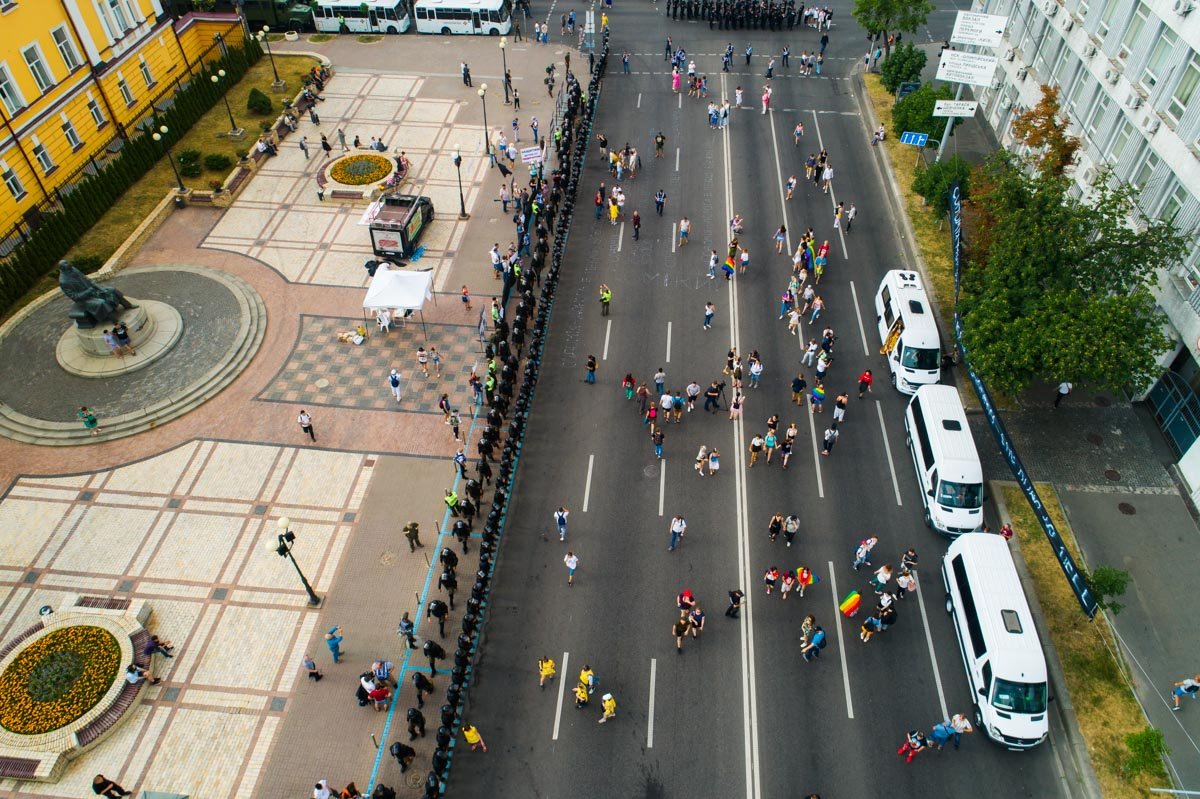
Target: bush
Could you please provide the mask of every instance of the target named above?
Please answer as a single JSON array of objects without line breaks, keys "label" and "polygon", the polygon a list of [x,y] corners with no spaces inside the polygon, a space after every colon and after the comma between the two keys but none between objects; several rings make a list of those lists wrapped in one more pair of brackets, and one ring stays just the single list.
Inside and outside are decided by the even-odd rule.
[{"label": "bush", "polygon": [[84,255],[73,258],[70,263],[83,273],[88,274],[96,272],[103,266],[105,259],[95,255]]},{"label": "bush", "polygon": [[209,154],[205,156],[203,160],[204,166],[207,170],[216,172],[229,170],[233,164],[232,160],[228,155],[216,153],[218,154]]},{"label": "bush", "polygon": [[1165,742],[1162,732],[1154,727],[1147,727],[1140,732],[1125,735],[1125,743],[1129,751],[1129,756],[1125,762],[1124,768],[1127,775],[1131,777],[1142,773],[1155,774],[1162,773],[1162,758],[1171,753]]},{"label": "bush", "polygon": [[[925,84],[896,104],[893,110],[893,133],[898,139],[903,132],[923,132],[934,138],[941,136],[945,123],[945,118],[936,118],[932,116],[936,101],[941,100],[953,99],[954,89],[947,84],[936,90],[930,85]],[[955,125],[961,123],[961,118],[956,118]]]},{"label": "bush", "polygon": [[918,80],[926,63],[927,57],[925,51],[914,46],[910,43],[905,43],[893,50],[883,63],[880,70],[880,78],[882,85],[891,93],[895,95],[902,83]]},{"label": "bush", "polygon": [[960,185],[963,200],[969,196],[969,184],[972,168],[962,157],[955,155],[947,160],[936,162],[927,166],[919,166],[913,184],[913,190],[922,197],[933,212],[935,216],[939,217],[948,211],[951,187],[957,181]]},{"label": "bush", "polygon": [[202,170],[200,163],[195,162],[180,164],[179,167],[180,176],[191,178],[200,177]]},{"label": "bush", "polygon": [[193,149],[180,151],[177,155],[177,159],[180,164],[188,164],[199,163],[201,156],[201,152]]},{"label": "bush", "polygon": [[248,110],[255,114],[264,116],[272,113],[272,100],[264,93],[256,88],[252,88],[249,94],[247,104]]}]

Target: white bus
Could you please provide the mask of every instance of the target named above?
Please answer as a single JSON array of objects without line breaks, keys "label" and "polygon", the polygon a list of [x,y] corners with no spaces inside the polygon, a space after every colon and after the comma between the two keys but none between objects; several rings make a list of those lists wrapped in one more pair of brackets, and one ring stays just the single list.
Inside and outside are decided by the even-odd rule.
[{"label": "white bus", "polygon": [[377,33],[398,34],[408,31],[412,24],[408,0],[366,0],[360,3],[349,0],[317,0],[312,11],[315,27],[318,32],[338,33],[343,31],[343,23],[346,31],[354,33]]},{"label": "white bus", "polygon": [[417,31],[423,33],[506,35],[512,31],[512,0],[415,0],[414,13]]}]

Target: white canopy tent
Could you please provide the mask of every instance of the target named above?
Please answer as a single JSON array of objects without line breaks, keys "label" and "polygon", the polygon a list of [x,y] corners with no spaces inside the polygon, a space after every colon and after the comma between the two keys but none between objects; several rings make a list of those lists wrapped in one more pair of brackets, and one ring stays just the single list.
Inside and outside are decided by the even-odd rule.
[{"label": "white canopy tent", "polygon": [[[363,303],[364,310],[371,311],[386,309],[421,312],[426,301],[432,299],[432,271],[411,272],[379,269],[373,277]],[[424,332],[425,327],[422,313],[421,319]]]}]

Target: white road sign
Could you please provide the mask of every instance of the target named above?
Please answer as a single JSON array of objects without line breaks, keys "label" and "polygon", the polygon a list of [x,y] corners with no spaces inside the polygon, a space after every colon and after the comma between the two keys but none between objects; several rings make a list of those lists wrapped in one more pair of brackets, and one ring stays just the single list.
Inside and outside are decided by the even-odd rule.
[{"label": "white road sign", "polygon": [[978,101],[973,101],[939,100],[935,102],[934,117],[973,117],[977,111]]},{"label": "white road sign", "polygon": [[1007,16],[1002,16],[971,12],[959,11],[954,26],[950,41],[957,44],[975,45],[985,47],[997,47],[1000,43],[1008,20]]},{"label": "white road sign", "polygon": [[978,86],[990,83],[999,59],[993,55],[984,55],[947,49],[942,52],[936,75],[937,80],[962,83]]}]

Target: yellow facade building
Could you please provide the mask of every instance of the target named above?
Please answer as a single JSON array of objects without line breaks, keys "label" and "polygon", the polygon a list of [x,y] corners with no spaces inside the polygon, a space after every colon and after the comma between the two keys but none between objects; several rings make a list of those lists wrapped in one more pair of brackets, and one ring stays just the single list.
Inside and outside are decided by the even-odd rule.
[{"label": "yellow facade building", "polygon": [[120,149],[121,140],[129,136],[191,76],[201,62],[219,58],[227,47],[242,43],[243,29],[237,17],[229,14],[189,14],[176,21],[165,14],[160,0],[0,0],[0,153],[0,239],[8,239],[18,227],[34,222],[39,210],[55,203],[56,190]]}]

